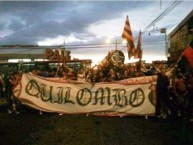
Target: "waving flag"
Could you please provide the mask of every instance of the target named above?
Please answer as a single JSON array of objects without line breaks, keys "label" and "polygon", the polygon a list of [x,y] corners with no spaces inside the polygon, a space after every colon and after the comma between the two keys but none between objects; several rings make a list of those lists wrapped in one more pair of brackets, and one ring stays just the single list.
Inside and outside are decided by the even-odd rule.
[{"label": "waving flag", "polygon": [[193,69],[193,48],[192,48],[189,46],[184,50],[183,55],[184,55],[191,66]]},{"label": "waving flag", "polygon": [[141,60],[142,56],[142,51],[141,46],[142,40],[141,36],[142,38],[142,34],[140,30],[139,34],[137,46],[135,56],[135,58],[140,58]]},{"label": "waving flag", "polygon": [[135,49],[134,40],[132,35],[132,31],[131,30],[129,21],[128,16],[126,17],[125,26],[122,34],[122,38],[126,39],[127,43],[127,48],[129,60],[132,56],[135,56]]}]

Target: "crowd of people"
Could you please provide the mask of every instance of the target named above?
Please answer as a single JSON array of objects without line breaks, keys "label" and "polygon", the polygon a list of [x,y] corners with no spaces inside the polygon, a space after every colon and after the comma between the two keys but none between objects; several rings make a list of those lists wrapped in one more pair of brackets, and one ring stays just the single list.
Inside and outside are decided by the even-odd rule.
[{"label": "crowd of people", "polygon": [[188,119],[193,122],[193,75],[193,71],[187,72],[183,72],[178,68],[177,67],[175,71],[172,75],[168,76],[166,75],[166,71],[165,69],[161,69],[161,71],[157,74],[158,76],[157,78],[156,93],[157,100],[156,105],[156,116],[160,118],[166,119],[169,115],[180,117],[184,119]]},{"label": "crowd of people", "polygon": [[[45,77],[58,77],[67,80],[67,79],[88,82],[93,84],[99,82],[109,82],[114,81],[136,77],[153,75],[157,75],[157,81],[156,94],[157,98],[156,107],[156,111],[155,113],[157,117],[164,119],[171,115],[178,116],[178,117],[187,118],[193,121],[193,71],[187,72],[182,72],[179,67],[167,67],[162,64],[155,65],[153,64],[148,68],[141,65],[140,70],[137,65],[133,66],[129,65],[124,65],[121,67],[113,67],[115,66],[104,67],[101,65],[97,65],[91,68],[75,70],[66,66],[67,65],[63,64],[57,66],[54,68],[46,70],[42,70],[38,67],[34,67],[31,71],[19,70],[11,73],[2,77],[3,75],[0,76],[0,98],[4,97],[7,98],[8,106],[8,112],[11,113],[15,112],[16,114],[20,114],[16,106],[18,101],[14,98],[13,89],[20,81],[23,73],[30,73],[34,75]],[[173,69],[172,73],[168,75],[167,73],[169,69]],[[40,114],[42,113],[40,110]]]},{"label": "crowd of people", "polygon": [[93,67],[92,68],[90,67],[78,69],[78,70],[70,68],[64,64],[60,65],[59,65],[56,67],[51,69],[45,70],[41,70],[37,67],[33,68],[31,72],[32,74],[44,77],[57,77],[62,78],[67,80],[68,79],[73,80],[84,81],[92,83],[103,82],[116,81],[133,77],[145,76],[146,74],[145,72],[141,71],[137,71],[136,66],[130,66],[126,65],[119,67],[115,67],[112,65],[113,66],[104,67],[101,65],[96,65]]}]

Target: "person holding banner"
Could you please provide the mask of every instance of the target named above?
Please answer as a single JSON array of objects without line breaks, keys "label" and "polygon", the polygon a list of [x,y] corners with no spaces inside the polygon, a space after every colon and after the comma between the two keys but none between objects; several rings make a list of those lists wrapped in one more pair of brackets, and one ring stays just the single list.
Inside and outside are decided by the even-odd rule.
[{"label": "person holding banner", "polygon": [[161,118],[166,119],[169,111],[169,90],[168,92],[169,81],[168,77],[166,75],[166,71],[163,67],[161,70],[161,73],[158,73],[157,83],[156,90],[157,101],[156,104],[156,115],[158,118],[163,117]]},{"label": "person holding banner", "polygon": [[17,110],[17,106],[16,108],[17,102],[14,95],[13,91],[14,87],[18,84],[20,80],[19,81],[20,77],[18,73],[11,73],[9,77],[10,78],[7,78],[6,84],[6,88],[5,92],[7,96],[8,108],[8,112],[9,114],[14,112],[15,114],[19,114],[19,112]]}]

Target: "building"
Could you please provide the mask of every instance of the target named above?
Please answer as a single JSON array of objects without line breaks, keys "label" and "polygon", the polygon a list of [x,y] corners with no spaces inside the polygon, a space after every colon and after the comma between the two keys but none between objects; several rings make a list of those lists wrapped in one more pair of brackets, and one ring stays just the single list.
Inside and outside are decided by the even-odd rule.
[{"label": "building", "polygon": [[23,67],[26,69],[30,70],[32,68],[36,66],[51,67],[56,66],[60,63],[65,63],[71,68],[78,70],[81,68],[90,67],[93,60],[89,59],[83,59],[85,60],[79,59],[71,59],[71,52],[60,46],[47,46],[27,45],[3,45],[1,46],[0,47],[0,66],[1,72],[9,72],[10,70],[14,70]]},{"label": "building", "polygon": [[181,55],[184,49],[191,40],[193,40],[193,9],[181,22],[169,35],[170,46],[169,51],[170,56],[168,58],[169,61],[172,62],[176,62]]},{"label": "building", "polygon": [[[32,61],[40,59],[48,59],[45,56],[45,50],[49,49],[55,51],[53,50],[58,50],[60,51],[66,48],[59,46],[46,46],[28,45],[3,45],[1,46],[0,47],[0,62],[9,62],[11,60],[18,59],[16,60],[22,61],[26,59],[28,59],[28,61]],[[67,51],[66,49],[67,55],[67,59],[69,60],[71,59],[70,55],[70,51]]]}]

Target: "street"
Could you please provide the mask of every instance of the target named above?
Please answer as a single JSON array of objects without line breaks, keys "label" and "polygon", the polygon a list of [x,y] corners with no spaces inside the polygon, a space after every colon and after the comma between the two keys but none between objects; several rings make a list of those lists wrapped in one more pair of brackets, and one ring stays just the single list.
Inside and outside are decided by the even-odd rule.
[{"label": "street", "polygon": [[193,144],[193,123],[179,118],[174,118],[170,117],[165,120],[152,117],[146,119],[142,116],[112,117],[107,117],[95,116],[83,114],[78,114],[70,115],[68,114],[60,116],[59,114],[51,113],[44,113],[40,116],[39,111],[23,106],[20,106],[20,114],[8,114],[6,104],[1,103],[0,110],[0,145],[151,145],[165,145],[163,144],[172,145],[189,145]]}]

